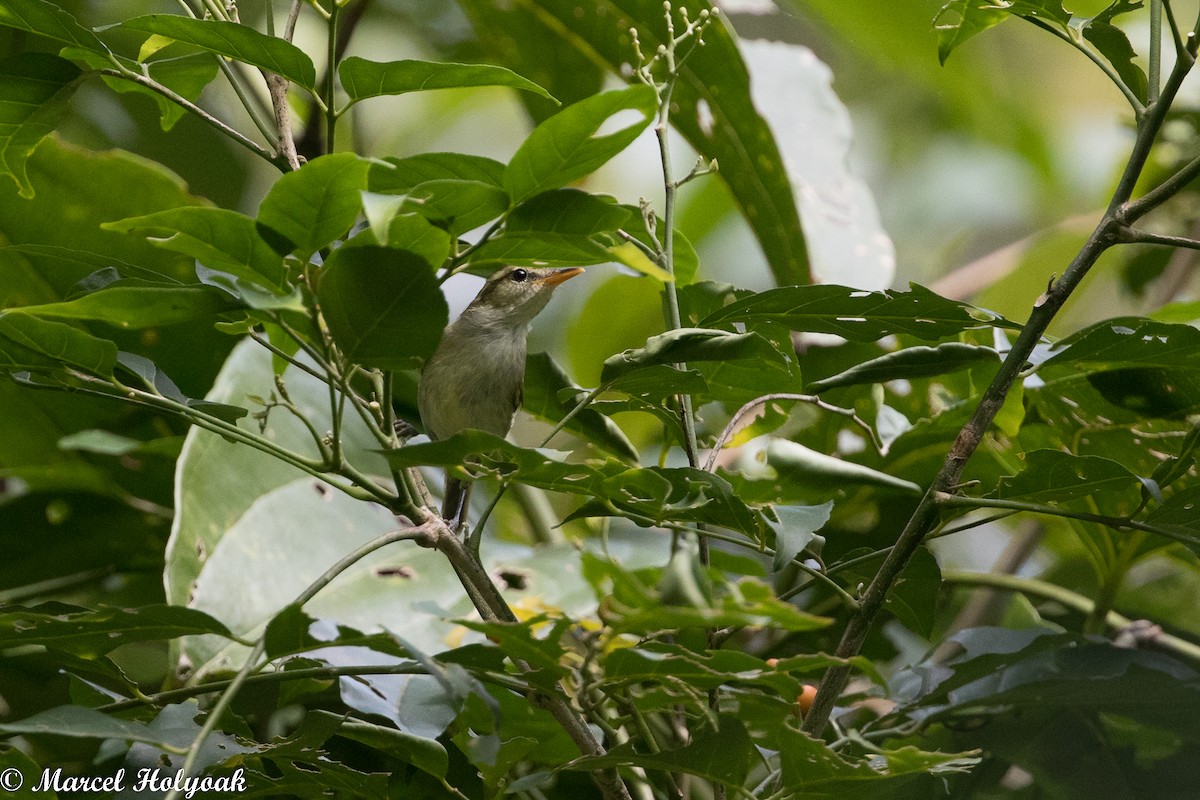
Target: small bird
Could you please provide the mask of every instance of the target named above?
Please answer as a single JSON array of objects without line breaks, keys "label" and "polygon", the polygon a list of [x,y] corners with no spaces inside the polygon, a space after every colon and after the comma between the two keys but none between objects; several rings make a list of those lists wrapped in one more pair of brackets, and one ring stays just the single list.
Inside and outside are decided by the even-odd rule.
[{"label": "small bird", "polygon": [[[436,440],[445,439],[464,429],[475,428],[501,436],[507,435],[516,412],[522,402],[528,331],[535,316],[546,306],[556,286],[584,271],[580,268],[531,268],[507,266],[494,273],[459,318],[446,328],[439,345],[421,373],[418,394],[418,409],[429,436]],[[442,516],[456,529],[465,517],[469,486],[447,475]]]}]

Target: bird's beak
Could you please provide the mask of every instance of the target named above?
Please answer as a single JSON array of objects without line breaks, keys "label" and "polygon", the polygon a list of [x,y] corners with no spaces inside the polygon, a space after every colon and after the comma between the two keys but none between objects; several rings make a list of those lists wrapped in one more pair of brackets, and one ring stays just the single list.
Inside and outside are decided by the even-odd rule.
[{"label": "bird's beak", "polygon": [[575,267],[571,268],[563,268],[557,269],[545,276],[542,280],[546,285],[554,286],[559,284],[584,272],[584,268]]}]

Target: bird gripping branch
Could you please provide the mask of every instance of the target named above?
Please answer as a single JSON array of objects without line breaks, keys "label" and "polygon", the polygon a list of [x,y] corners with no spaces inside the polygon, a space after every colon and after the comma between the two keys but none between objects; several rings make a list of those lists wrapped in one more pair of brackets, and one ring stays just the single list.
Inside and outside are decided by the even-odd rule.
[{"label": "bird gripping branch", "polygon": [[[426,429],[432,439],[441,440],[467,428],[480,429],[503,437],[509,432],[516,410],[522,405],[527,333],[534,317],[545,307],[557,285],[584,272],[581,268],[531,268],[507,266],[494,273],[458,319],[446,328],[440,343],[421,373],[417,404]],[[442,515],[456,529],[465,520],[469,485],[447,474]]]}]

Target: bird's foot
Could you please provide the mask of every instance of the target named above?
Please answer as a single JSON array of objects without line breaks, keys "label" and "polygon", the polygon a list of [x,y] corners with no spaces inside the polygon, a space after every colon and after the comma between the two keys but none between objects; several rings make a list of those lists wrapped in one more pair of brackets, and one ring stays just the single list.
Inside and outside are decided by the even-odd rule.
[{"label": "bird's foot", "polygon": [[396,418],[393,424],[393,430],[400,446],[404,445],[407,441],[415,436],[418,432],[414,426],[402,419]]}]

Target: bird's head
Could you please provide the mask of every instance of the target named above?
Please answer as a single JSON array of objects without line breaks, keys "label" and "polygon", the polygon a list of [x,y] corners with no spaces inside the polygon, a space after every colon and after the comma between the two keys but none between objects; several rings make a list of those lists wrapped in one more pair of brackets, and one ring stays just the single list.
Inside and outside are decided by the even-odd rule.
[{"label": "bird's head", "polygon": [[472,316],[476,322],[486,325],[509,325],[515,327],[528,325],[548,302],[555,287],[565,281],[582,273],[582,268],[538,268],[506,266],[492,274],[464,314]]}]

